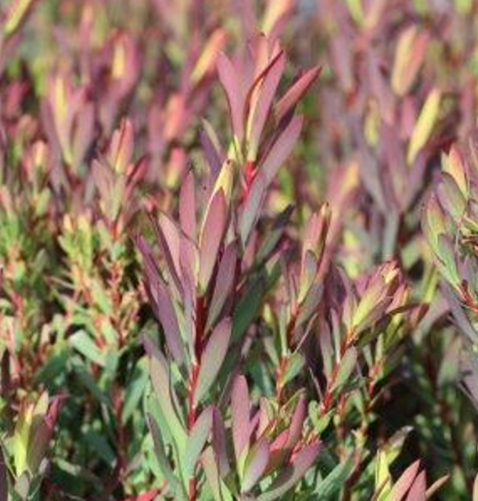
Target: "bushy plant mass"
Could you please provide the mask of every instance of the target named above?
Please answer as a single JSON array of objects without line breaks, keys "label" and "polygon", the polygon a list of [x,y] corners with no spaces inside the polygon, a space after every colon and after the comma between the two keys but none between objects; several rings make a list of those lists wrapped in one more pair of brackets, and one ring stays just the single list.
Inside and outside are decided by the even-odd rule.
[{"label": "bushy plant mass", "polygon": [[429,500],[478,501],[478,223],[478,2],[469,0],[1,0],[0,11],[0,501],[424,501]]}]

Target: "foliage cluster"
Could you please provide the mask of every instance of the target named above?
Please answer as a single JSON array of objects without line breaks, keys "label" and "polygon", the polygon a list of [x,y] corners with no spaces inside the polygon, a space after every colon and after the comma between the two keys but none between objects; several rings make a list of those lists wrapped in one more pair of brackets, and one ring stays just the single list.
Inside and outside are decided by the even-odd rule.
[{"label": "foliage cluster", "polygon": [[0,501],[114,500],[119,501],[375,501],[478,500],[478,144],[475,122],[478,111],[478,3],[468,0],[84,0],[2,0],[0,6]]}]

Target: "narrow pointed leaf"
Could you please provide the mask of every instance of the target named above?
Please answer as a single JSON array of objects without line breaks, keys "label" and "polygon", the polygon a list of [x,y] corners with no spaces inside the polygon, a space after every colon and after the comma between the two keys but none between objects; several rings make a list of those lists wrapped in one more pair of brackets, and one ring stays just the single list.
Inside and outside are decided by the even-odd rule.
[{"label": "narrow pointed leaf", "polygon": [[289,111],[291,111],[302,98],[310,87],[318,77],[321,70],[321,66],[315,66],[304,73],[292,86],[282,98],[281,98],[276,107],[276,117],[279,123]]},{"label": "narrow pointed leaf", "polygon": [[179,329],[179,326],[175,311],[170,294],[166,286],[163,282],[160,281],[154,284],[148,284],[148,289],[154,310],[163,329],[168,347],[177,363],[181,366],[185,359],[184,349]]},{"label": "narrow pointed leaf", "polygon": [[213,331],[209,339],[205,348],[201,359],[197,385],[195,393],[195,399],[198,403],[206,396],[212,384],[214,383],[221,368],[228,349],[231,336],[231,318],[226,318],[219,323]]},{"label": "narrow pointed leaf", "polygon": [[236,268],[238,256],[237,245],[234,243],[228,245],[224,251],[218,270],[215,283],[214,290],[210,304],[206,327],[208,331],[218,318],[233,288]]},{"label": "narrow pointed leaf", "polygon": [[427,142],[435,125],[440,110],[441,92],[435,88],[429,94],[424,104],[417,121],[410,140],[407,155],[407,161],[409,165],[413,164],[417,155]]},{"label": "narrow pointed leaf", "polygon": [[249,160],[255,160],[262,132],[271,108],[272,102],[281,77],[283,73],[285,65],[285,55],[282,51],[279,57],[275,60],[273,65],[268,72],[260,89],[256,105],[251,115],[250,130],[249,134],[250,148],[248,154]]},{"label": "narrow pointed leaf", "polygon": [[190,238],[195,239],[196,233],[196,203],[195,198],[194,175],[190,170],[183,181],[180,192],[179,211],[180,215],[181,227],[185,234]]},{"label": "narrow pointed leaf", "polygon": [[250,417],[250,409],[249,396],[247,382],[244,376],[240,375],[236,379],[233,385],[231,397],[231,405],[232,423],[233,439],[236,461],[239,462],[240,458],[244,451],[247,447],[248,449],[251,430]]},{"label": "narrow pointed leaf", "polygon": [[212,273],[216,263],[218,252],[221,246],[223,237],[226,229],[227,217],[227,209],[225,197],[221,188],[214,196],[211,203],[205,219],[203,228],[201,232],[199,248],[200,258],[200,262],[199,283],[202,291],[207,290]]},{"label": "narrow pointed leaf", "polygon": [[389,501],[402,501],[405,497],[417,475],[419,470],[420,462],[416,461],[407,468],[403,473],[398,480],[394,485],[388,497]]},{"label": "narrow pointed leaf", "polygon": [[243,117],[245,94],[239,82],[239,78],[233,65],[224,53],[220,53],[217,60],[217,67],[219,78],[226,94],[230,110],[233,132],[240,142],[242,141],[243,135]]},{"label": "narrow pointed leaf", "polygon": [[426,481],[425,472],[421,471],[416,478],[407,496],[406,501],[426,501]]},{"label": "narrow pointed leaf", "polygon": [[291,153],[293,148],[299,137],[302,128],[303,120],[302,116],[295,116],[292,119],[276,140],[259,168],[261,172],[265,177],[267,185],[274,179],[279,169]]},{"label": "narrow pointed leaf", "polygon": [[282,471],[272,483],[266,492],[257,497],[257,501],[272,501],[276,499],[280,499],[286,492],[293,488],[296,483],[302,478],[315,461],[319,452],[319,443],[315,443],[304,447],[300,452],[298,452],[292,463]]},{"label": "narrow pointed leaf", "polygon": [[150,373],[153,386],[159,406],[160,406],[172,437],[174,437],[178,445],[181,446],[185,443],[186,433],[183,425],[174,407],[170,387],[171,386],[169,374],[166,362],[160,355],[150,358]]},{"label": "narrow pointed leaf", "polygon": [[169,463],[164,446],[160,430],[156,422],[152,416],[148,414],[147,418],[148,426],[151,432],[158,462],[160,466],[161,470],[169,484],[171,489],[180,500],[185,500],[186,496],[178,479],[175,475]]},{"label": "narrow pointed leaf", "polygon": [[248,455],[245,466],[244,475],[241,486],[242,492],[249,492],[256,484],[264,473],[268,463],[270,454],[269,445],[265,439],[266,438],[261,438],[251,449]]},{"label": "narrow pointed leaf", "polygon": [[204,448],[212,428],[212,407],[208,407],[201,413],[188,436],[182,462],[182,468],[185,478],[193,477],[196,464]]}]

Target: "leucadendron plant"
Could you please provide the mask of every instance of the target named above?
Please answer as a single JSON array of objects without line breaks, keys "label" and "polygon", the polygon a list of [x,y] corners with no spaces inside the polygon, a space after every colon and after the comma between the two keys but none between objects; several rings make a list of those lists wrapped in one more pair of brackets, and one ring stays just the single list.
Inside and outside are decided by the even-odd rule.
[{"label": "leucadendron plant", "polygon": [[[234,64],[224,55],[218,60],[218,71],[228,97],[233,137],[226,154],[222,152],[212,129],[208,127],[204,141],[208,167],[201,194],[193,170],[187,174],[181,186],[177,221],[163,213],[151,215],[160,261],[144,238],[138,237],[137,243],[145,263],[147,294],[165,335],[165,344],[156,344],[150,336],[145,341],[150,358],[150,369],[153,386],[148,412],[155,449],[168,494],[173,499],[248,499],[254,497],[264,500],[281,498],[300,480],[314,461],[319,451],[319,439],[306,423],[306,401],[299,390],[280,400],[263,396],[257,409],[251,401],[247,381],[241,369],[242,359],[255,341],[250,330],[264,300],[280,273],[280,244],[290,213],[287,209],[269,231],[257,233],[257,226],[265,223],[262,212],[268,189],[278,169],[290,154],[300,132],[301,118],[293,112],[298,100],[319,73],[313,69],[314,79],[305,74],[276,104],[274,98],[285,64],[285,55],[276,42],[261,35],[252,40],[245,59]],[[240,80],[237,73],[240,67],[249,78]]]},{"label": "leucadendron plant", "polygon": [[[326,252],[331,215],[327,204],[311,216],[299,250],[290,237],[292,208],[288,207],[274,217],[267,204],[277,172],[289,156],[300,135],[302,119],[295,111],[298,102],[318,76],[318,67],[303,73],[278,100],[275,96],[285,65],[285,55],[275,40],[260,34],[252,39],[243,58],[238,55],[233,61],[221,54],[217,70],[228,99],[232,139],[225,151],[209,123],[202,138],[207,165],[205,173],[188,172],[182,181],[177,216],[160,211],[149,214],[156,239],[153,246],[141,235],[136,240],[145,264],[145,289],[163,334],[159,339],[147,333],[144,341],[149,360],[152,389],[147,399],[148,421],[153,440],[160,485],[155,492],[171,499],[262,500],[309,498],[341,492],[349,500],[374,491],[372,479],[359,478],[364,467],[376,468],[375,499],[402,499],[409,488],[409,500],[426,500],[424,474],[418,475],[417,463],[394,487],[389,469],[405,439],[395,441],[394,454],[370,457],[368,432],[383,378],[392,370],[399,356],[398,346],[415,322],[407,298],[407,287],[395,262],[386,263],[354,283],[330,262],[330,252]],[[325,446],[328,467],[314,468]],[[293,263],[298,252],[300,265]]]}]

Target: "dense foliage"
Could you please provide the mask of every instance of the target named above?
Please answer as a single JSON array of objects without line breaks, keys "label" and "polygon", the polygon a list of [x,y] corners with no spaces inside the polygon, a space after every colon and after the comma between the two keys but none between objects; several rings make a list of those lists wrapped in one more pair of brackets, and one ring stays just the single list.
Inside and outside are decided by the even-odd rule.
[{"label": "dense foliage", "polygon": [[0,501],[162,501],[373,501],[478,500],[478,162],[478,3],[466,0],[2,0],[0,8]]}]

